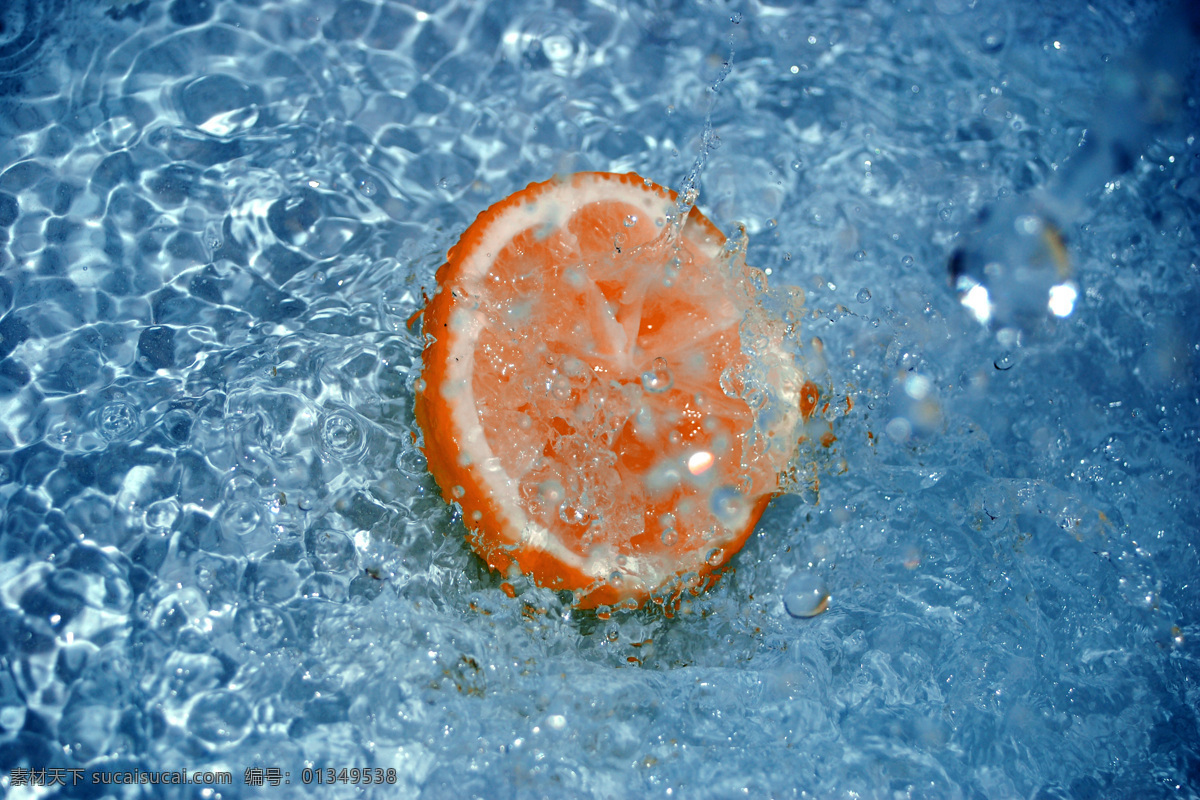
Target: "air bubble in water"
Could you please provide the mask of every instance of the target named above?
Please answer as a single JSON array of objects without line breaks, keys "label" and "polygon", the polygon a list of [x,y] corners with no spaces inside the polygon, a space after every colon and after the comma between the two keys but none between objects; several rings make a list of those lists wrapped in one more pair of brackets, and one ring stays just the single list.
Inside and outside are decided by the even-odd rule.
[{"label": "air bubble in water", "polygon": [[706,557],[706,563],[714,567],[718,566],[722,563],[725,554],[724,549],[719,547],[711,549]]},{"label": "air bubble in water", "polygon": [[624,225],[627,227],[632,227],[637,224],[638,219],[637,215],[629,214],[624,219]]},{"label": "air bubble in water", "polygon": [[810,572],[802,570],[793,574],[788,580],[784,590],[784,606],[789,615],[799,618],[810,618],[818,615],[827,609],[830,595],[823,580],[818,576]]},{"label": "air bubble in water", "polygon": [[864,287],[859,290],[856,297],[859,303],[866,303],[870,301],[872,296],[870,291],[868,288]]},{"label": "air bubble in water", "polygon": [[643,373],[641,377],[642,386],[647,392],[656,393],[664,392],[673,387],[673,376],[665,359],[657,356],[653,361],[649,370]]},{"label": "air bubble in water", "polygon": [[673,547],[678,541],[678,534],[674,527],[668,527],[663,529],[661,536],[662,545],[669,547]]}]

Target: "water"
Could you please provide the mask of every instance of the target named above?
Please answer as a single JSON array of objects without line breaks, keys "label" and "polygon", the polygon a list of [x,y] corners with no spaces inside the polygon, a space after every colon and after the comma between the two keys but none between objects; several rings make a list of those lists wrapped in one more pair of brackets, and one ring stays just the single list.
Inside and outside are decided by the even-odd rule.
[{"label": "water", "polygon": [[[1079,293],[1070,312],[983,326],[950,284],[947,263],[983,208],[1051,186],[1093,119],[1095,78],[1153,28],[1153,3],[856,3],[402,4],[188,0],[72,4],[9,0],[0,33],[0,777],[11,798],[51,793],[13,785],[13,768],[80,768],[83,782],[110,770],[229,770],[220,797],[296,795],[462,797],[1195,797],[1198,793],[1197,396],[1200,155],[1192,71],[1178,123],[1153,132],[1124,173],[1100,179],[1064,232]],[[741,222],[752,237],[747,260],[806,292],[805,335],[819,337],[834,389],[853,404],[818,480],[775,503],[722,582],[671,618],[623,611],[605,619],[573,612],[555,594],[485,572],[412,447],[411,404],[421,342],[406,326],[446,249],[479,209],[555,169],[627,169],[681,187],[704,140],[713,147],[698,178],[700,206],[729,233]],[[305,767],[394,769],[394,786],[304,785]],[[812,618],[789,614],[800,577],[829,593],[828,609]],[[144,796],[212,796],[195,787],[156,787]]]}]

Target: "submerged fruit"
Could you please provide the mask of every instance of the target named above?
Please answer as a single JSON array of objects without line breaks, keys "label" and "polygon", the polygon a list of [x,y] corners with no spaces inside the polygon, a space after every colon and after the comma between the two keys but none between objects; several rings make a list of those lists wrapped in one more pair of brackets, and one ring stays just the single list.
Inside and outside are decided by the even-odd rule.
[{"label": "submerged fruit", "polygon": [[759,305],[763,278],[706,218],[694,208],[681,220],[674,193],[632,174],[581,173],[531,185],[483,211],[455,245],[437,274],[438,292],[423,311],[427,343],[415,405],[429,467],[447,500],[459,504],[475,551],[502,574],[517,569],[548,588],[572,590],[580,607],[643,601],[705,584],[745,542],[769,500],[779,489],[779,474],[794,453],[803,378],[781,346],[784,326]]}]

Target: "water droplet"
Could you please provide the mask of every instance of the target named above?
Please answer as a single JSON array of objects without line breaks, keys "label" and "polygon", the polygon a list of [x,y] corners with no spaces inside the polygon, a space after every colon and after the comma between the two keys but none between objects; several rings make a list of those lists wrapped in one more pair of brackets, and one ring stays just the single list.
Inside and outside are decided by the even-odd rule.
[{"label": "water droplet", "polygon": [[678,534],[674,527],[668,527],[663,529],[661,536],[662,544],[667,547],[672,547],[676,545],[678,541]]},{"label": "water droplet", "polygon": [[631,214],[624,217],[624,225],[627,227],[632,227],[637,224],[638,218],[636,215]]},{"label": "water droplet", "polygon": [[377,190],[377,185],[372,181],[368,179],[364,179],[359,182],[359,189],[365,196],[370,197],[376,194]]},{"label": "water droplet", "polygon": [[865,250],[860,250],[856,252],[854,256],[855,260],[860,262],[864,261],[867,255]]},{"label": "water droplet", "polygon": [[1017,364],[1017,358],[1013,352],[1005,352],[995,359],[994,364],[995,369],[1002,371],[1006,371],[1011,369]]},{"label": "water droplet", "polygon": [[724,549],[719,547],[711,549],[705,559],[709,565],[715,567],[720,565],[724,558],[725,553]]},{"label": "water droplet", "polygon": [[665,392],[673,387],[673,376],[665,359],[657,356],[653,361],[649,370],[641,374],[641,382],[646,392],[657,393]]},{"label": "water droplet", "polygon": [[138,428],[138,415],[136,409],[130,404],[120,401],[113,401],[102,407],[97,414],[97,423],[101,436],[109,441],[131,438]]},{"label": "water droplet", "polygon": [[870,301],[872,296],[870,290],[864,286],[857,292],[856,298],[859,303],[866,303]]},{"label": "water droplet", "polygon": [[463,486],[459,485],[454,485],[451,490],[452,496],[456,499],[461,499],[465,494],[465,490]]},{"label": "water droplet", "polygon": [[816,616],[826,610],[830,599],[830,595],[823,580],[818,576],[810,572],[801,570],[794,573],[788,580],[784,590],[784,603],[787,614],[799,618],[808,618]]}]

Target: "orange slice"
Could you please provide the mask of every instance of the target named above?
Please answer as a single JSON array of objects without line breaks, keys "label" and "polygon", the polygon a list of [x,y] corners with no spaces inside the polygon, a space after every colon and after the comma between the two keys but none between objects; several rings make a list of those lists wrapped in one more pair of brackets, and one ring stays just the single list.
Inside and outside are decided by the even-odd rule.
[{"label": "orange slice", "polygon": [[[414,408],[430,470],[448,501],[459,504],[475,551],[501,574],[524,573],[546,588],[572,590],[579,607],[663,600],[710,583],[747,539],[771,497],[779,491],[779,474],[795,451],[801,377],[781,348],[782,324],[763,311],[759,299],[765,280],[697,209],[679,221],[675,193],[633,174],[582,173],[533,184],[483,211],[449,252],[422,320],[427,340]],[[782,402],[766,403],[771,386]]]}]

